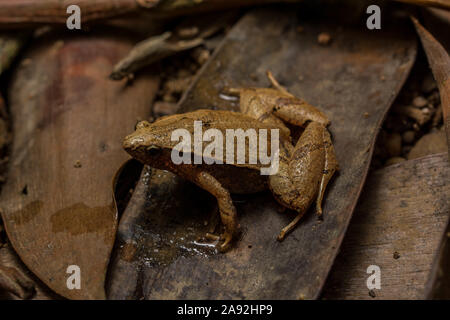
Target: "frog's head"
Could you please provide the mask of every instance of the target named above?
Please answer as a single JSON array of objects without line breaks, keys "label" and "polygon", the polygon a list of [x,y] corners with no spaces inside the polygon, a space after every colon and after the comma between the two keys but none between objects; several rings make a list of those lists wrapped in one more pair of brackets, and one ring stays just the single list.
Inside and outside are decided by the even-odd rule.
[{"label": "frog's head", "polygon": [[155,129],[153,124],[147,121],[141,121],[136,125],[135,132],[125,137],[123,144],[123,148],[134,158],[144,163],[148,164],[152,164],[160,160],[163,148],[158,134],[155,134]]}]

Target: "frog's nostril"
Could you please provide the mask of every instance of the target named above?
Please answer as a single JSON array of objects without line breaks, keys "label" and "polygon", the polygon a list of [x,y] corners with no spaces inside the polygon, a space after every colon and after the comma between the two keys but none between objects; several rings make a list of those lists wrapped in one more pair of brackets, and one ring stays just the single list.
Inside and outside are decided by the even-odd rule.
[{"label": "frog's nostril", "polygon": [[135,139],[131,136],[126,136],[123,142],[123,148],[126,150],[134,150],[137,146],[136,139]]}]

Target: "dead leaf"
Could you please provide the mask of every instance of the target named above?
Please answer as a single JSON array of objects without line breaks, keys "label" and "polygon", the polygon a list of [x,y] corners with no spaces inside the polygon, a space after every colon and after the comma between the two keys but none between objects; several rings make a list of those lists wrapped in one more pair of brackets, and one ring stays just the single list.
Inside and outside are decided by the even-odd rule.
[{"label": "dead leaf", "polygon": [[[224,87],[267,87],[266,71],[271,70],[277,79],[294,94],[317,106],[329,116],[338,159],[342,169],[339,175],[333,180],[326,196],[323,220],[321,224],[313,214],[307,214],[298,227],[281,243],[276,241],[277,234],[292,218],[288,212],[279,213],[279,208],[270,192],[246,197],[234,197],[243,236],[227,254],[217,254],[195,240],[217,224],[217,211],[209,209],[212,197],[189,184],[184,186],[171,174],[154,171],[142,177],[135,190],[140,192],[130,203],[119,230],[122,247],[117,252],[111,266],[110,291],[109,297],[119,299],[142,296],[148,299],[277,299],[317,298],[336,255],[355,206],[369,165],[374,142],[384,116],[404,82],[415,59],[416,44],[412,33],[397,26],[395,31],[384,29],[379,32],[368,32],[358,27],[352,28],[334,24],[332,20],[327,23],[317,18],[303,19],[295,6],[282,10],[255,10],[244,16],[228,34],[226,38],[202,70],[180,103],[179,113],[204,108],[238,110],[237,102],[222,96]],[[334,38],[330,46],[319,46],[316,35],[326,31]],[[197,193],[193,200],[183,195],[193,190]],[[304,27],[302,34],[297,31],[297,25]]]},{"label": "dead leaf", "polygon": [[377,299],[427,299],[426,287],[432,271],[434,259],[438,252],[440,240],[447,226],[449,205],[448,196],[450,192],[450,167],[445,153],[441,153],[387,167],[374,172],[369,176],[343,243],[341,251],[326,283],[322,297],[326,299],[370,299],[366,282],[368,277],[367,269],[371,264],[381,267],[381,290],[374,289]]},{"label": "dead leaf", "polygon": [[[134,82],[132,86],[107,80],[108,74],[112,67],[132,46],[134,39],[132,35],[117,31],[108,36],[101,33],[93,33],[88,36],[58,35],[47,34],[28,51],[13,76],[10,87],[10,107],[13,117],[14,138],[7,180],[1,195],[2,215],[8,236],[15,249],[28,268],[56,293],[71,299],[105,299],[104,286],[105,274],[117,227],[117,214],[111,188],[112,179],[117,168],[128,157],[121,147],[123,136],[132,130],[137,120],[149,116],[149,107],[158,86],[158,79],[150,73]],[[69,290],[66,284],[69,275],[66,271],[70,265],[80,266],[81,275],[81,290]]]}]

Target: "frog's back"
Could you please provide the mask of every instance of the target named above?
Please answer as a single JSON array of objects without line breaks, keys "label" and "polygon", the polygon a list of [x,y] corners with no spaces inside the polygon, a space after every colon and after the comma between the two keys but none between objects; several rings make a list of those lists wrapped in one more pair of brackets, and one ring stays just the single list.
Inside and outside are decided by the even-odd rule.
[{"label": "frog's back", "polygon": [[[181,136],[185,134],[189,133],[190,137],[191,153],[195,155],[197,151],[194,147],[194,138],[199,137],[201,140],[203,153],[200,156],[224,163],[231,164],[241,167],[245,167],[258,170],[262,167],[268,167],[269,165],[260,163],[259,150],[258,148],[260,141],[259,137],[261,132],[265,132],[267,138],[260,140],[265,144],[266,150],[266,155],[271,156],[271,137],[274,131],[271,130],[276,130],[279,137],[279,129],[274,125],[263,123],[251,117],[241,113],[231,111],[219,110],[198,110],[196,111],[182,114],[163,117],[154,122],[151,127],[152,136],[160,142],[160,146],[165,148],[172,149],[179,146],[181,141],[186,142]],[[211,150],[212,146],[206,148],[214,142],[221,147],[222,154],[213,152],[205,154],[205,150]],[[244,163],[238,163],[238,155],[245,150],[245,158]],[[209,140],[205,141],[205,132],[211,129],[216,129],[208,132]],[[232,142],[228,146],[233,146],[233,149],[227,150],[227,140]],[[256,162],[252,160],[256,155]],[[253,158],[249,157],[253,154]]]}]

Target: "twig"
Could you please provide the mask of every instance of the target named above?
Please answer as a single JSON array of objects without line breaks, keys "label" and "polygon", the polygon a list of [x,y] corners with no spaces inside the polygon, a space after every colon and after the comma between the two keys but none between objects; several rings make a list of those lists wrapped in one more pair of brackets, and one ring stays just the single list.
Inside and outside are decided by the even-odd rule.
[{"label": "twig", "polygon": [[442,45],[420,24],[416,18],[411,17],[412,21],[413,21],[425,51],[431,68],[439,89],[441,98],[441,102],[443,113],[443,117],[447,138],[447,142],[449,149],[449,162],[450,160],[450,119],[449,115],[450,111],[450,57]]},{"label": "twig", "polygon": [[[136,0],[75,0],[71,1],[51,0],[13,0],[0,0],[0,23],[10,27],[15,24],[16,26],[38,23],[66,23],[68,15],[66,11],[69,5],[78,5],[81,10],[82,18],[83,22],[112,17],[117,16],[137,10],[139,6]],[[156,5],[159,0],[151,1]]]},{"label": "twig", "polygon": [[217,10],[236,7],[235,8],[259,4],[275,3],[298,2],[302,0],[69,0],[0,0],[0,28],[5,28],[29,26],[31,24],[65,24],[68,16],[66,10],[69,5],[77,5],[81,8],[82,22],[90,22],[95,20],[115,17],[141,10],[149,11],[151,17],[158,17],[175,16],[191,14],[209,10]]},{"label": "twig", "polygon": [[152,37],[137,44],[124,59],[122,59],[113,69],[113,71],[109,77],[114,80],[120,80],[132,74],[136,71],[159,60],[179,52],[193,48],[203,43],[203,39],[197,38],[190,40],[170,41],[171,32],[166,32],[161,35],[154,37]]}]

